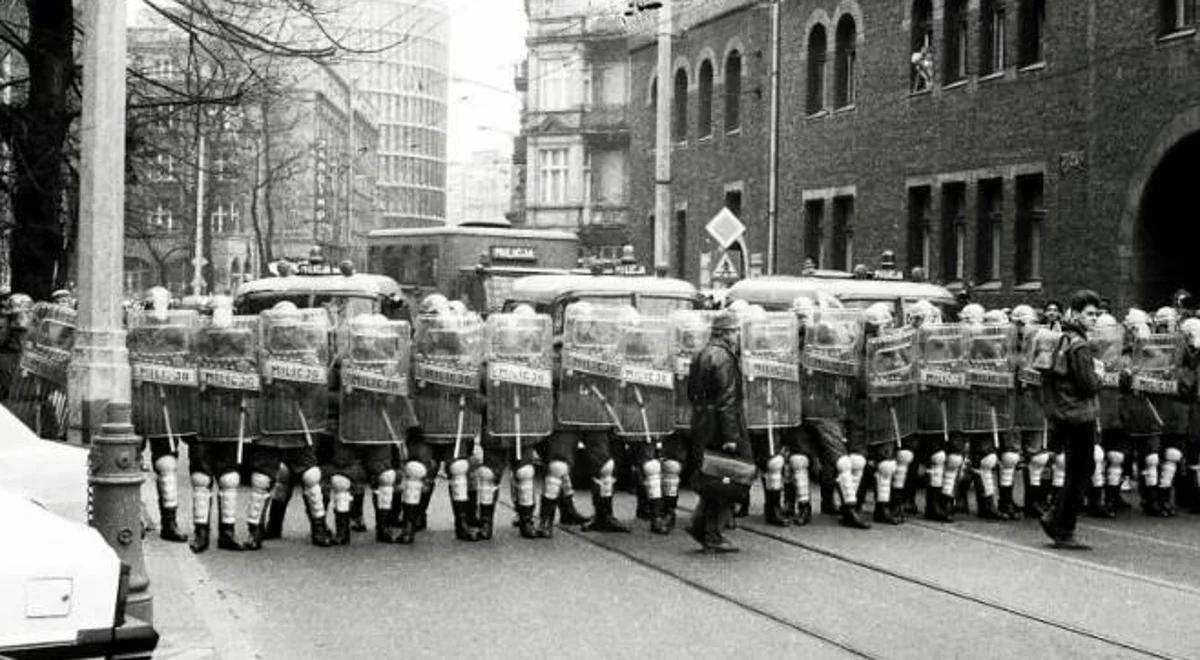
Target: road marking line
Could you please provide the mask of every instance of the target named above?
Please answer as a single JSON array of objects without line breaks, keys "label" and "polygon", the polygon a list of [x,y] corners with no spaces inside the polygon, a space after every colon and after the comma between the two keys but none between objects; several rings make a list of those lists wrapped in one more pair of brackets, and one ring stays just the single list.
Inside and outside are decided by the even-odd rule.
[{"label": "road marking line", "polygon": [[1168,547],[1195,552],[1200,552],[1200,546],[1172,541],[1153,536],[1139,534],[1086,524],[1080,524],[1079,527],[1112,535],[1141,541],[1145,541]]}]

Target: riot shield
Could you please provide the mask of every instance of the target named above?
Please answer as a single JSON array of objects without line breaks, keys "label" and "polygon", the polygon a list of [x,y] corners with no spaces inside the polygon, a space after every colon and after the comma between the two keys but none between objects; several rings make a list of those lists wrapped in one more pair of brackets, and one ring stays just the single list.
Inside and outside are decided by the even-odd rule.
[{"label": "riot shield", "polygon": [[459,445],[463,438],[470,439],[475,437],[481,429],[482,419],[478,410],[469,403],[479,393],[483,355],[483,324],[477,314],[469,313],[461,315],[429,315],[418,318],[414,349],[414,381],[413,402],[423,437],[433,442],[453,442]]},{"label": "riot shield", "polygon": [[402,411],[406,409],[400,400],[409,395],[410,326],[405,321],[390,321],[381,315],[363,315],[353,318],[341,334],[340,393],[338,436],[340,441],[353,444],[402,444],[404,427]]},{"label": "riot shield", "polygon": [[1180,341],[1178,335],[1171,333],[1149,335],[1135,343],[1132,361],[1132,389],[1145,400],[1156,425],[1165,433],[1181,433],[1186,431],[1188,424],[1188,403],[1179,401],[1178,386],[1174,371],[1177,363]]},{"label": "riot shield", "polygon": [[624,328],[618,348],[621,365],[618,414],[620,420],[619,433],[626,437],[648,440],[675,432],[675,396],[671,341],[672,327],[666,318],[639,315]]},{"label": "riot shield", "polygon": [[1060,333],[1038,325],[1030,325],[1019,327],[1017,331],[1018,346],[1015,355],[1017,362],[1015,370],[1016,374],[1016,393],[1014,409],[1014,428],[1020,431],[1041,431],[1045,437],[1048,433],[1048,424],[1041,401],[1042,391],[1042,372],[1036,365],[1040,359],[1048,363],[1048,358],[1041,357],[1048,345],[1051,352],[1061,336]]},{"label": "riot shield", "polygon": [[307,443],[312,444],[313,434],[326,430],[329,398],[330,330],[328,313],[321,309],[267,310],[262,313],[261,331],[263,388],[260,415],[260,430],[265,435],[303,435]]},{"label": "riot shield", "polygon": [[899,330],[887,331],[866,341],[865,360],[865,391],[867,396],[865,425],[868,439],[878,441],[885,438],[899,445],[905,439],[917,431],[916,333],[911,327]]},{"label": "riot shield", "polygon": [[692,310],[679,310],[671,314],[670,319],[673,330],[672,349],[674,353],[673,367],[675,374],[675,427],[681,429],[690,428],[692,411],[687,395],[691,361],[706,345],[711,335],[711,325],[715,312]]},{"label": "riot shield", "polygon": [[535,442],[551,434],[554,429],[554,405],[552,365],[552,331],[549,315],[490,314],[485,331],[485,355],[487,367],[488,432],[494,436],[515,438],[518,453],[524,440]]},{"label": "riot shield", "polygon": [[133,423],[138,433],[146,437],[167,437],[172,444],[181,436],[194,435],[197,430],[199,386],[193,343],[199,324],[199,315],[190,309],[159,312],[149,311],[129,316],[127,342],[131,371],[131,395]]},{"label": "riot shield", "polygon": [[43,302],[35,304],[32,311],[32,324],[23,344],[16,378],[10,389],[8,406],[11,412],[42,438],[63,438],[66,434],[68,413],[66,393],[68,369],[74,342],[76,319],[76,310],[66,306]]},{"label": "riot shield", "polygon": [[964,325],[964,332],[966,371],[968,391],[962,430],[973,433],[991,433],[995,447],[999,447],[1001,434],[1006,433],[1012,428],[1015,397],[1015,372],[1013,364],[1013,352],[1015,348],[1015,327],[1010,324],[982,325]]},{"label": "riot shield", "polygon": [[1120,426],[1120,376],[1125,360],[1123,353],[1125,330],[1120,324],[1093,328],[1088,334],[1088,340],[1095,351],[1096,359],[1104,366],[1101,378],[1102,387],[1098,395],[1101,429],[1117,428]]},{"label": "riot shield", "polygon": [[802,395],[799,376],[800,354],[798,320],[793,312],[772,312],[754,316],[743,323],[741,341],[746,425],[751,429],[789,428],[801,424]]},{"label": "riot shield", "polygon": [[618,350],[624,324],[638,314],[632,307],[602,307],[580,302],[566,307],[561,352],[561,372],[558,399],[558,422],[565,425],[604,428],[620,426],[617,410],[620,393],[619,387],[621,366]]},{"label": "riot shield", "polygon": [[860,310],[820,309],[813,326],[808,332],[803,351],[802,365],[805,373],[803,396],[803,413],[806,418],[843,420],[848,417],[854,398],[861,360],[860,350],[861,329]]},{"label": "riot shield", "polygon": [[924,324],[918,331],[918,363],[917,380],[919,384],[917,426],[919,433],[939,433],[947,441],[950,433],[955,433],[962,430],[962,419],[967,387],[963,353],[964,347],[962,326],[956,323],[943,324]]},{"label": "riot shield", "polygon": [[197,335],[195,347],[200,390],[197,429],[200,439],[208,441],[231,441],[240,442],[253,438],[259,427],[258,414],[261,380],[258,366],[259,316],[235,316],[229,326],[215,325],[210,318],[205,318]]}]

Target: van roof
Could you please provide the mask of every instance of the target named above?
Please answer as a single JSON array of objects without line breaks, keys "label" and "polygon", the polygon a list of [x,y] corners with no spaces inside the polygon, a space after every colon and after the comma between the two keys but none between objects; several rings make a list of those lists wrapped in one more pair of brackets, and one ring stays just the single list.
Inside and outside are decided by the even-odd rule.
[{"label": "van roof", "polygon": [[258,279],[239,285],[235,293],[236,298],[261,294],[293,292],[348,296],[377,297],[381,296],[391,298],[401,295],[401,286],[393,279],[384,275],[360,273],[348,276],[340,275],[305,276],[293,275],[289,276]]},{"label": "van roof", "polygon": [[766,306],[790,306],[794,299],[802,295],[813,297],[819,292],[832,295],[843,301],[899,298],[906,299],[928,299],[935,302],[955,302],[955,296],[945,287],[929,283],[906,281],[842,278],[809,277],[776,275],[740,280],[729,288],[728,297]]},{"label": "van roof", "polygon": [[509,295],[509,300],[521,302],[546,303],[565,295],[576,294],[603,295],[618,295],[634,293],[667,297],[681,297],[694,298],[697,294],[696,288],[688,282],[677,279],[646,276],[566,275],[533,275],[516,280]]},{"label": "van roof", "polygon": [[558,240],[575,242],[579,239],[575,233],[566,231],[545,229],[515,229],[503,227],[488,227],[453,225],[413,228],[393,228],[372,230],[369,234],[369,238],[410,237],[476,236],[481,237],[499,237],[517,239],[529,239]]}]

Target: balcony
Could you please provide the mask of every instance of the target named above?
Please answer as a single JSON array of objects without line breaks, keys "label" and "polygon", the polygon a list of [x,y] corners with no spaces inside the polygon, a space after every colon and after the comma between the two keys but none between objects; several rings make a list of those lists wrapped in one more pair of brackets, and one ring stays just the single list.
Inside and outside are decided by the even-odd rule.
[{"label": "balcony", "polygon": [[532,45],[553,42],[576,42],[594,40],[624,39],[627,35],[625,23],[619,16],[584,16],[580,15],[549,18],[531,18],[526,43]]},{"label": "balcony", "polygon": [[528,110],[525,114],[522,130],[525,135],[573,135],[578,134],[610,139],[629,139],[628,107],[620,103],[612,105],[584,107],[566,110],[546,111]]},{"label": "balcony", "polygon": [[513,80],[515,90],[522,93],[526,92],[528,88],[528,61],[526,60],[514,65],[514,76]]}]

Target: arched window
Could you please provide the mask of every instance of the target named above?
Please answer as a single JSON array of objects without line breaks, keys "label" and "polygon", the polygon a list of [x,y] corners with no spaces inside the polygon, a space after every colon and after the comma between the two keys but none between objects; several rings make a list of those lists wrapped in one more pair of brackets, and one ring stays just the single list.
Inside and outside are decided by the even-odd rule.
[{"label": "arched window", "polygon": [[713,67],[710,60],[706,59],[701,64],[699,71],[698,88],[698,116],[697,133],[698,137],[706,137],[712,134],[712,107],[713,85]]},{"label": "arched window", "polygon": [[826,32],[824,26],[818,24],[813,27],[809,34],[806,54],[807,58],[807,91],[806,112],[811,115],[823,111],[825,107],[825,75],[826,61],[825,56],[827,45]]},{"label": "arched window", "polygon": [[932,4],[931,0],[914,0],[912,8],[911,29],[910,83],[912,92],[926,91],[932,87],[934,66],[933,55],[933,27]]},{"label": "arched window", "polygon": [[852,15],[846,14],[839,21],[836,28],[835,63],[835,96],[834,101],[836,107],[852,106],[856,102],[855,91],[856,52],[857,28]]},{"label": "arched window", "polygon": [[686,69],[680,68],[675,72],[672,102],[673,106],[673,114],[672,135],[674,140],[681,142],[687,140],[687,112],[688,90],[688,77]]},{"label": "arched window", "polygon": [[730,132],[740,128],[741,74],[742,66],[742,57],[739,51],[735,50],[728,54],[725,64],[724,114],[724,126],[726,131]]},{"label": "arched window", "polygon": [[1019,41],[1018,66],[1023,67],[1039,63],[1044,60],[1044,38],[1045,4],[1044,0],[1021,0],[1019,7]]},{"label": "arched window", "polygon": [[124,257],[124,268],[125,292],[127,297],[134,297],[139,296],[152,285],[152,274],[150,265],[143,259],[136,257]]}]

